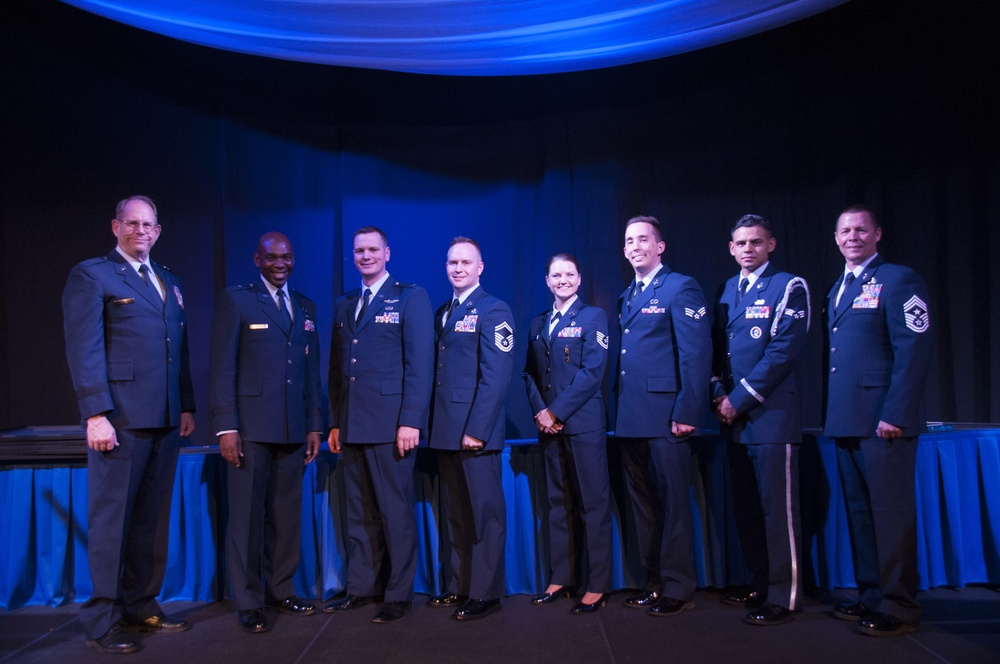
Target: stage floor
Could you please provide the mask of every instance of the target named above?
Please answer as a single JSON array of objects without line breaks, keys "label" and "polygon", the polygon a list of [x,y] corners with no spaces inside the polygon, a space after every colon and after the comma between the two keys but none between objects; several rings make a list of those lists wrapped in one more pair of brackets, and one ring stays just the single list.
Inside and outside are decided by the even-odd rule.
[{"label": "stage floor", "polygon": [[[541,607],[531,606],[525,594],[504,598],[502,612],[474,623],[457,623],[449,618],[450,611],[422,607],[425,595],[416,595],[415,608],[404,620],[383,626],[369,623],[375,608],[368,606],[347,614],[320,614],[303,618],[271,614],[275,629],[264,635],[247,635],[239,630],[231,602],[172,602],[165,605],[167,612],[193,622],[194,630],[175,635],[139,635],[145,649],[124,661],[173,664],[181,662],[258,664],[265,663],[464,664],[574,662],[581,664],[687,662],[760,662],[803,661],[811,664],[880,662],[990,664],[1000,661],[1000,591],[982,586],[959,589],[936,588],[919,594],[925,608],[924,622],[916,634],[882,639],[856,634],[852,625],[828,614],[836,598],[825,594],[808,597],[804,611],[790,624],[768,628],[742,625],[743,610],[721,604],[716,590],[699,590],[695,609],[670,618],[653,618],[620,605],[627,592],[615,592],[608,606],[593,616],[571,616],[569,599]],[[87,649],[77,618],[79,604],[56,608],[26,607],[0,614],[0,662],[106,662],[109,658]]]}]

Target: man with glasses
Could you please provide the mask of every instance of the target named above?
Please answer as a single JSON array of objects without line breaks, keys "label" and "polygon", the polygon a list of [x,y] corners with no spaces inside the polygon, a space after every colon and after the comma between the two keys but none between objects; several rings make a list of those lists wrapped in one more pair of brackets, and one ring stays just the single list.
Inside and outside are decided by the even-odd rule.
[{"label": "man with glasses", "polygon": [[88,555],[94,593],[79,611],[89,647],[105,654],[128,654],[142,648],[120,629],[124,624],[146,631],[172,633],[190,629],[189,623],[165,616],[156,600],[165,574],[170,505],[180,440],[194,432],[194,401],[188,355],[184,303],[179,280],[164,267],[149,260],[149,253],[161,233],[154,202],[145,196],[133,196],[120,201],[111,225],[118,246],[104,258],[93,258],[77,265],[70,273],[62,298],[67,356],[88,442]]}]

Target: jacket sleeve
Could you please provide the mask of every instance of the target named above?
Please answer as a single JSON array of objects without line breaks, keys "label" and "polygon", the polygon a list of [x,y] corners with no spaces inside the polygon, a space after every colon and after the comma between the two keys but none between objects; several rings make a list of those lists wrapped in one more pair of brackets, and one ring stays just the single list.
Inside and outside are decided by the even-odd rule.
[{"label": "jacket sleeve", "polygon": [[239,414],[237,402],[237,376],[241,329],[240,314],[231,292],[224,290],[217,295],[211,333],[210,386],[210,423],[212,435],[222,431],[239,430]]},{"label": "jacket sleeve", "polygon": [[403,317],[403,396],[398,425],[416,428],[426,432],[434,377],[434,327],[432,307],[426,290],[420,287],[413,287],[406,301]]},{"label": "jacket sleeve", "polygon": [[600,388],[608,363],[608,329],[606,313],[602,310],[595,307],[587,309],[591,319],[587,324],[587,330],[584,337],[581,366],[567,387],[563,389],[549,407],[560,421],[565,422],[595,395]]},{"label": "jacket sleeve", "polygon": [[478,380],[465,434],[484,441],[489,441],[502,411],[513,368],[513,342],[505,350],[502,346],[503,325],[510,327],[510,340],[514,335],[513,316],[508,306],[503,301],[495,300],[491,307],[483,314],[484,321],[478,328]]},{"label": "jacket sleeve", "polygon": [[316,327],[316,311],[315,304],[310,301],[307,313],[314,323],[314,328],[309,335],[309,349],[306,357],[305,372],[305,390],[306,422],[307,432],[317,432],[326,433],[326,422],[324,416],[320,369],[320,346],[318,329]]},{"label": "jacket sleeve", "polygon": [[770,336],[763,355],[750,372],[733,386],[729,399],[734,409],[742,415],[763,403],[785,380],[795,367],[795,362],[805,345],[808,331],[809,311],[808,288],[804,280],[798,279],[790,282],[787,301],[781,298],[781,311],[775,311],[773,315],[779,318],[776,328]]},{"label": "jacket sleeve", "polygon": [[917,426],[915,420],[930,364],[933,345],[930,329],[930,316],[927,303],[929,298],[924,282],[916,272],[904,267],[898,283],[887,292],[885,315],[888,334],[893,354],[892,370],[889,386],[879,419],[900,428],[909,428]]},{"label": "jacket sleeve", "polygon": [[541,329],[538,321],[544,319],[535,318],[529,327],[525,367],[523,373],[528,401],[532,410],[532,417],[547,407],[537,385],[537,379],[540,369],[537,358],[533,350],[534,346],[531,342]]},{"label": "jacket sleeve", "polygon": [[104,326],[104,291],[93,273],[94,267],[99,267],[99,262],[96,266],[83,264],[75,266],[69,276],[62,297],[66,354],[82,419],[113,411],[114,406],[108,381]]},{"label": "jacket sleeve", "polygon": [[339,326],[343,326],[345,315],[343,311],[347,305],[343,296],[335,302],[334,308],[333,327],[331,331],[331,337],[329,357],[328,383],[329,401],[329,427],[334,428],[340,428],[340,407],[342,394],[343,366],[343,349],[340,342]]},{"label": "jacket sleeve", "polygon": [[671,301],[671,320],[673,325],[676,357],[679,371],[680,385],[671,416],[672,421],[697,427],[701,420],[707,401],[712,359],[711,335],[704,296],[695,279],[684,277]]}]

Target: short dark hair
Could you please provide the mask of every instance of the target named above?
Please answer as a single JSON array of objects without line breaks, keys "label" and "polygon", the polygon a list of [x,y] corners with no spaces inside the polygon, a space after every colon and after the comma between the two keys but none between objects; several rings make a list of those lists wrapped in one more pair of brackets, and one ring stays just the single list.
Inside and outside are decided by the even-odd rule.
[{"label": "short dark hair", "polygon": [[358,229],[353,235],[354,238],[362,234],[377,233],[382,239],[385,246],[388,247],[388,242],[387,235],[378,227],[371,225]]},{"label": "short dark hair", "polygon": [[119,201],[116,207],[115,215],[115,219],[122,221],[121,217],[127,204],[133,200],[137,200],[146,203],[151,208],[158,223],[158,213],[155,203],[149,197],[142,195],[133,195]]},{"label": "short dark hair", "polygon": [[478,242],[471,238],[463,236],[455,236],[451,241],[449,245],[449,249],[457,244],[466,243],[473,245],[482,258],[482,251],[480,246]]},{"label": "short dark hair", "polygon": [[654,236],[657,242],[662,242],[662,231],[660,222],[654,216],[645,216],[641,215],[630,218],[626,224],[626,229],[634,224],[641,223],[646,223],[652,226]]},{"label": "short dark hair", "polygon": [[550,258],[547,263],[546,266],[545,274],[548,275],[552,264],[556,261],[564,261],[573,263],[578,273],[580,272],[579,263],[574,255],[567,253],[557,253]]},{"label": "short dark hair", "polygon": [[762,227],[770,238],[773,234],[770,222],[765,218],[759,215],[753,214],[746,214],[739,219],[732,228],[730,232],[731,236],[740,228],[746,228],[758,226]]},{"label": "short dark hair", "polygon": [[874,210],[870,206],[863,204],[852,204],[843,210],[838,217],[838,222],[841,215],[852,213],[866,213],[871,221],[873,228],[878,229],[880,228],[880,224]]}]

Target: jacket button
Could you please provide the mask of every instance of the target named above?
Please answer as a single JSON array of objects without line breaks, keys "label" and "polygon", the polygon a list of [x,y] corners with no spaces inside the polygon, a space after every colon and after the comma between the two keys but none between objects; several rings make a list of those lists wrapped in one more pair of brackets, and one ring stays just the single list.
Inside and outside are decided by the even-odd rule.
[{"label": "jacket button", "polygon": [[626,354],[626,349],[622,349],[621,352],[622,355]]},{"label": "jacket button", "polygon": [[630,330],[626,328],[624,331],[624,334],[628,334],[630,331]]},{"label": "jacket button", "polygon": [[830,350],[831,353],[835,353],[837,349],[834,347],[833,346]]},{"label": "jacket button", "polygon": [[357,377],[351,376],[350,378],[350,382],[355,382],[356,378]]},{"label": "jacket button", "polygon": [[835,327],[831,329],[833,333],[837,333],[838,329],[839,328]]},{"label": "jacket button", "polygon": [[831,367],[830,371],[831,373],[835,373],[836,371],[836,367]]},{"label": "jacket button", "polygon": [[290,379],[286,381],[287,383],[287,384],[291,385],[293,381]]},{"label": "jacket button", "polygon": [[626,373],[623,369],[620,373],[621,376],[625,376],[626,374]]},{"label": "jacket button", "polygon": [[352,339],[352,344],[358,344],[358,339],[354,338],[356,339]]},{"label": "jacket button", "polygon": [[732,339],[736,336],[732,333],[729,334],[729,339]]},{"label": "jacket button", "polygon": [[357,359],[355,358],[351,358],[351,363],[353,364],[357,362]]}]

